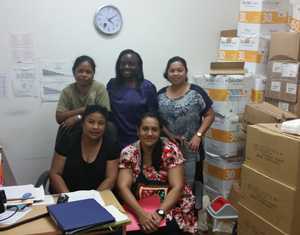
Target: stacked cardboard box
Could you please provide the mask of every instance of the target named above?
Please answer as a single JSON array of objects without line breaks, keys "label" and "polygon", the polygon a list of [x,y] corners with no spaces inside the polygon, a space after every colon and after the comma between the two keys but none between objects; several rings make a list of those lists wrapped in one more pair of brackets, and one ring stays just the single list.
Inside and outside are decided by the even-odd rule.
[{"label": "stacked cardboard box", "polygon": [[278,32],[272,34],[271,42],[269,59],[267,73],[267,77],[265,95],[265,100],[283,109],[283,110],[292,112],[300,116],[300,72],[299,68],[300,54],[300,33],[286,32]]},{"label": "stacked cardboard box", "polygon": [[240,14],[238,28],[238,36],[255,37],[262,36],[266,37],[270,37],[270,32],[284,31],[288,31],[288,23],[289,1],[287,0],[240,0]]},{"label": "stacked cardboard box", "polygon": [[225,30],[221,32],[220,43],[219,47],[218,56],[218,61],[240,61],[245,62],[245,69],[248,73],[257,74],[266,74],[266,67],[268,55],[269,44],[269,40],[261,37],[237,37],[237,30]]},{"label": "stacked cardboard box", "polygon": [[257,124],[259,125],[248,126],[247,132],[246,161],[242,168],[241,185],[240,211],[239,226],[239,234],[247,235],[272,234],[281,234],[298,235],[300,230],[298,224],[300,213],[300,137],[283,133],[280,130],[279,124]]},{"label": "stacked cardboard box", "polygon": [[244,142],[242,135],[240,117],[244,111],[246,104],[249,103],[251,77],[244,74],[243,63],[239,62],[211,63],[211,74],[202,77],[198,80],[198,84],[205,89],[214,103],[213,108],[216,114],[215,120],[211,127],[206,134],[204,142],[204,146],[206,153],[206,157],[204,171],[204,184],[206,189],[216,195],[222,195],[228,197],[232,184],[240,180],[240,170],[243,159],[242,154],[242,150],[244,147]]},{"label": "stacked cardboard box", "polygon": [[230,193],[233,183],[239,183],[242,160],[241,158],[237,159],[238,158],[224,158],[217,155],[213,155],[209,153],[206,153],[206,157],[204,163],[204,168],[203,172],[204,176],[204,184],[209,188],[217,192],[224,197],[228,197]]},{"label": "stacked cardboard box", "polygon": [[247,104],[244,115],[243,116],[243,129],[246,130],[247,125],[252,125],[262,123],[281,123],[285,121],[296,119],[297,117],[296,115],[289,112],[284,111],[277,107],[271,104],[264,102],[257,104],[253,103],[251,104]]}]

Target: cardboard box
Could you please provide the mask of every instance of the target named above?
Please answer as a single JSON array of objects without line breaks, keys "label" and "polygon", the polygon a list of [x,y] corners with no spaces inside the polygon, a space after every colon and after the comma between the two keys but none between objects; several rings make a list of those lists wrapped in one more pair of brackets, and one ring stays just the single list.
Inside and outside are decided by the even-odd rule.
[{"label": "cardboard box", "polygon": [[265,88],[266,77],[262,76],[255,76],[254,78],[253,76],[253,81],[251,93],[251,101],[254,103],[259,103],[263,102],[264,98],[264,94]]},{"label": "cardboard box", "polygon": [[285,60],[300,61],[300,33],[292,32],[273,32],[271,36],[271,38],[269,60]]},{"label": "cardboard box", "polygon": [[246,158],[245,163],[248,166],[256,169],[268,176],[273,178],[291,187],[295,187],[300,181],[300,137],[298,136],[281,133],[279,124],[258,124],[258,125],[247,126]]},{"label": "cardboard box", "polygon": [[299,64],[298,62],[286,61],[269,61],[268,65],[267,70],[268,79],[281,79],[287,81],[296,82],[294,83],[299,83],[300,81],[299,76],[300,78],[299,68],[300,70]]},{"label": "cardboard box", "polygon": [[278,12],[282,14],[287,13],[288,9],[288,4],[290,3],[286,0],[241,0],[240,3],[240,11],[251,12]]},{"label": "cardboard box", "polygon": [[265,101],[274,105],[285,111],[293,113],[297,115],[297,117],[300,117],[300,93],[298,90],[297,94],[298,93],[297,101],[295,102],[290,102],[282,101],[277,99],[273,99],[271,98],[265,97]]},{"label": "cardboard box", "polygon": [[233,183],[238,183],[240,179],[240,173],[242,162],[242,158],[237,158],[229,159],[223,158],[220,156],[213,156],[206,152],[206,158],[204,162],[203,176],[204,180],[204,184],[208,186],[218,192],[226,198],[230,194]]},{"label": "cardboard box", "polygon": [[212,75],[244,75],[245,73],[244,66],[244,62],[212,62],[210,65],[210,72],[208,72]]},{"label": "cardboard box", "polygon": [[276,225],[277,228],[288,234],[299,234],[299,221],[300,209],[299,205],[300,201],[300,190],[296,191],[295,188],[290,187],[275,180],[246,165],[243,165],[242,170],[241,198],[240,203],[248,208],[271,224]]},{"label": "cardboard box", "polygon": [[284,32],[288,31],[288,27],[287,23],[283,24],[259,24],[247,23],[239,22],[238,25],[238,36],[241,37],[256,37],[261,36],[270,39],[271,37],[271,33],[274,32]]},{"label": "cardboard box", "polygon": [[241,204],[239,204],[239,209],[238,230],[238,234],[243,235],[287,235],[289,234],[285,233],[266,221],[248,208]]},{"label": "cardboard box", "polygon": [[224,116],[232,114],[239,114],[244,112],[245,105],[249,102],[250,97],[251,81],[250,76],[242,75],[227,75],[222,75],[213,76],[209,75],[206,75],[196,80],[196,83],[200,85],[207,92],[210,97],[214,102],[213,107],[214,111]]},{"label": "cardboard box", "polygon": [[296,115],[289,112],[284,111],[277,107],[271,104],[264,102],[263,103],[255,104],[256,103],[248,104],[246,105],[245,112],[243,118],[245,124],[250,125],[261,123],[280,123],[289,120],[296,119],[297,117]]},{"label": "cardboard box", "polygon": [[264,95],[268,98],[275,99],[288,102],[297,102],[298,96],[299,91],[300,93],[300,85],[297,84],[297,82],[289,81],[282,79],[267,79],[266,83],[266,87]]}]

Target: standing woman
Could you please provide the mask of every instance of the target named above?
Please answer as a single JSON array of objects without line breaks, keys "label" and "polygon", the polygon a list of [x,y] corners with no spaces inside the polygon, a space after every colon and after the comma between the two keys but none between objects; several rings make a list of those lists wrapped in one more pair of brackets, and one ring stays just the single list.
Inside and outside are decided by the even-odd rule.
[{"label": "standing woman", "polygon": [[81,120],[82,116],[87,105],[100,105],[110,110],[110,106],[108,94],[103,84],[94,80],[94,76],[96,67],[94,60],[88,56],[85,55],[77,57],[73,65],[72,70],[75,80],[75,82],[71,84],[64,88],[61,94],[57,105],[56,114],[56,119],[57,123],[65,127],[72,127]]},{"label": "standing woman", "polygon": [[200,162],[201,169],[197,169],[202,181],[202,162],[204,158],[204,152],[202,144],[202,140],[204,135],[214,120],[214,112],[212,108],[212,102],[205,91],[200,87],[189,83],[187,75],[188,71],[186,61],[182,58],[178,56],[169,59],[163,76],[172,84],[171,85],[163,88],[158,92],[159,112],[165,122],[164,132],[170,139],[181,145],[181,149],[186,159],[185,166],[185,176],[188,183],[193,186],[195,180],[196,170],[196,162]]},{"label": "standing woman", "polygon": [[116,71],[116,77],[110,80],[107,86],[111,104],[112,114],[112,120],[118,130],[118,138],[121,148],[122,148],[138,140],[136,130],[137,124],[143,114],[149,112],[157,111],[158,106],[157,101],[157,95],[155,86],[148,80],[144,79],[143,68],[143,61],[138,53],[130,49],[127,49],[121,52],[117,60],[115,69]]}]

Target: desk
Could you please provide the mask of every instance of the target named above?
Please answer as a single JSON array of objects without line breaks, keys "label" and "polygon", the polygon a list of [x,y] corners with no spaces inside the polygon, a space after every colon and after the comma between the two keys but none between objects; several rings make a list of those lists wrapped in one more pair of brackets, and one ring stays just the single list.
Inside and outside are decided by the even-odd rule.
[{"label": "desk", "polygon": [[[8,235],[29,234],[33,234],[37,235],[37,234],[58,235],[63,233],[57,228],[57,227],[50,217],[47,214],[46,216],[21,225],[15,227],[7,230],[1,231],[0,232],[1,235],[3,234]],[[106,190],[101,192],[100,193],[106,205],[110,205],[109,204],[113,205],[117,208],[122,212],[125,213],[125,211],[113,194],[110,190]],[[33,209],[29,214],[33,212],[35,210]],[[119,225],[119,227],[121,226],[123,225]],[[46,205],[45,208],[46,210]]]}]

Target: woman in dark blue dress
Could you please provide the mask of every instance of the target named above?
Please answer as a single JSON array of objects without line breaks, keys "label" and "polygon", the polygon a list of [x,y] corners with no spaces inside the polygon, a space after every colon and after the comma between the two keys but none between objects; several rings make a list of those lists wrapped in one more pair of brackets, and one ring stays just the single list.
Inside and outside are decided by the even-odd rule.
[{"label": "woman in dark blue dress", "polygon": [[115,69],[116,71],[116,77],[111,79],[107,85],[107,89],[110,97],[112,116],[112,120],[118,131],[118,139],[122,148],[136,141],[137,139],[137,124],[143,114],[147,112],[156,112],[158,108],[156,89],[154,85],[148,80],[144,79],[143,68],[143,63],[139,54],[131,49],[128,49],[121,52],[117,60]]}]

